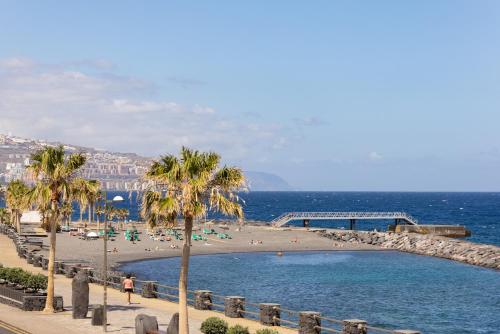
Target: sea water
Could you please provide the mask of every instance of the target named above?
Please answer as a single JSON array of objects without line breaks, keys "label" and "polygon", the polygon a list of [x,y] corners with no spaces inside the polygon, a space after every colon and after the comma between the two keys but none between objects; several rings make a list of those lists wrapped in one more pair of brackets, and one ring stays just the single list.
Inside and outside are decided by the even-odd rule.
[{"label": "sea water", "polygon": [[[288,253],[278,257],[275,253],[258,253],[192,256],[190,265],[189,289],[208,289],[219,295],[233,295],[244,296],[250,303],[273,302],[281,304],[283,308],[295,310],[311,310],[320,312],[325,316],[340,319],[364,319],[372,326],[406,329],[417,329],[425,333],[496,333],[500,327],[500,272],[442,259],[389,251],[340,251],[336,252],[310,252]],[[180,262],[179,258],[139,261],[124,265],[121,270],[135,273],[139,279],[154,280],[167,285],[177,286]]]},{"label": "sea water", "polygon": [[[483,193],[393,192],[250,192],[241,194],[242,202],[246,219],[251,220],[269,221],[286,212],[293,211],[403,211],[411,215],[423,224],[462,224],[472,231],[472,236],[466,239],[475,242],[500,245],[500,193]],[[130,219],[137,220],[140,197],[135,194],[119,193],[125,198],[124,202],[115,205],[128,208],[130,212]],[[394,224],[389,220],[360,220],[356,225],[356,229],[367,230],[385,230],[388,224]],[[310,226],[348,228],[349,223],[345,221],[312,221]],[[222,218],[218,215],[209,214],[207,219]],[[76,206],[73,218],[78,219],[78,210]],[[116,195],[116,193],[108,193],[109,197]],[[295,224],[301,224],[298,220]]]}]

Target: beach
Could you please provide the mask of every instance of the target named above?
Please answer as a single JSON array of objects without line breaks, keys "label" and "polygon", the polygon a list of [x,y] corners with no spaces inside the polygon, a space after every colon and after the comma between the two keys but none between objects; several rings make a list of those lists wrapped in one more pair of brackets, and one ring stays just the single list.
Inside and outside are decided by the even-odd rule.
[{"label": "beach", "polygon": [[[379,250],[381,247],[359,244],[355,245],[340,241],[333,241],[320,235],[316,229],[294,228],[274,228],[265,225],[247,224],[242,226],[234,224],[211,226],[217,232],[223,232],[230,235],[232,239],[221,239],[215,235],[202,235],[203,225],[199,230],[192,232],[205,236],[207,240],[192,241],[191,255],[198,255],[228,253],[263,252],[323,251],[342,250]],[[110,239],[108,243],[108,262],[111,268],[116,268],[121,263],[140,260],[181,256],[182,241],[172,237],[170,241],[162,241],[154,240],[148,236],[147,228],[142,224],[135,225],[140,232],[139,237],[140,241],[133,242],[125,240],[124,231],[118,231],[115,237]],[[101,265],[103,258],[103,238],[92,240],[84,240],[76,236],[71,236],[69,232],[63,232],[57,234],[57,250],[56,259],[62,261],[88,263],[97,267]],[[48,254],[48,238],[45,237],[43,253]],[[96,226],[89,226],[90,229]]]}]

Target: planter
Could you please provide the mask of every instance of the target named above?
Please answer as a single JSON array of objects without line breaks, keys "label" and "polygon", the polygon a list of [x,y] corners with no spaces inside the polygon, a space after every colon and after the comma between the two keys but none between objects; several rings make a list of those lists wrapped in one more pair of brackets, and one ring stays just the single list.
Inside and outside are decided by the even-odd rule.
[{"label": "planter", "polygon": [[[6,285],[0,285],[0,302],[5,304],[19,308],[25,311],[41,311],[44,309],[46,301],[46,293],[41,293],[31,292],[31,293],[24,291],[15,289]],[[54,296],[54,307],[56,311],[63,311],[63,300],[62,296]]]}]

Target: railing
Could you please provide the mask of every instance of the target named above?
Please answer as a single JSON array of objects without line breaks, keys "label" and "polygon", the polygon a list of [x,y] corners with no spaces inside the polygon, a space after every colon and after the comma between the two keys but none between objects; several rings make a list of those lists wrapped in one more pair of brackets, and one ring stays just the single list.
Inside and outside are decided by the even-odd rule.
[{"label": "railing", "polygon": [[270,222],[272,226],[278,227],[283,225],[292,220],[298,220],[302,219],[311,220],[328,220],[351,219],[401,219],[412,225],[417,225],[418,221],[407,213],[403,212],[289,212],[281,215]]},{"label": "railing", "polygon": [[[365,321],[352,324],[353,320],[343,320],[327,317],[315,312],[300,312],[284,308],[277,304],[272,304],[278,311],[279,316],[271,318],[273,323],[270,325],[300,330],[306,333],[313,333],[318,334],[325,333],[340,333],[344,334],[357,333],[380,333],[384,334],[388,333],[395,334],[400,332],[390,329],[372,326],[368,326]],[[243,298],[241,306],[237,306],[236,313],[239,315],[231,317],[245,318],[263,322],[261,309],[262,305],[269,305],[247,301],[242,297],[229,297],[205,291],[210,297],[210,302],[204,302],[208,310],[224,314],[228,317],[228,307],[227,299],[236,298]],[[143,294],[143,287],[147,284],[154,283],[154,297],[172,302],[178,302],[178,296],[179,288],[175,286],[164,285],[153,281],[146,281],[138,279],[133,279],[136,287],[134,293],[139,294]],[[187,297],[188,305],[196,307],[197,294],[201,291],[187,290]],[[109,275],[108,286],[118,289],[122,287],[120,283],[121,277]],[[103,280],[97,277],[91,277],[91,281],[102,285]],[[356,332],[350,331],[354,327],[358,329],[363,327],[364,331]],[[419,333],[416,331],[409,331],[406,333]]]}]

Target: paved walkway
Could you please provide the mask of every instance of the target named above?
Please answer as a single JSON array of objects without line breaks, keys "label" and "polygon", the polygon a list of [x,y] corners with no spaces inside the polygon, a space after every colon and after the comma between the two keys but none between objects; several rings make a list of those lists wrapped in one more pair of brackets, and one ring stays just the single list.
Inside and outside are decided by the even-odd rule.
[{"label": "paved walkway", "polygon": [[[72,280],[60,275],[56,275],[55,284],[57,296],[62,294],[66,311],[49,315],[38,312],[25,312],[15,308],[0,304],[0,319],[10,324],[34,334],[49,334],[58,333],[73,334],[102,333],[102,328],[91,325],[90,318],[84,319],[71,319],[71,284]],[[162,300],[154,299],[147,299],[133,294],[132,305],[128,306],[124,294],[114,289],[108,289],[108,329],[109,333],[130,334],[135,334],[134,320],[136,315],[142,313],[157,317],[160,328],[160,333],[165,333],[169,321],[178,308],[177,304]],[[196,334],[201,333],[199,329],[202,321],[211,315],[223,318],[231,325],[238,323],[244,326],[248,326],[251,332],[263,327],[258,322],[245,319],[233,319],[224,317],[221,313],[196,310],[190,307],[189,311],[190,321],[190,333]],[[33,267],[18,257],[12,241],[4,235],[0,235],[0,263],[9,267],[19,267],[36,273],[40,272],[47,274],[40,268]],[[90,284],[90,304],[102,304],[102,286]],[[275,327],[283,334],[297,333],[291,329]]]}]

